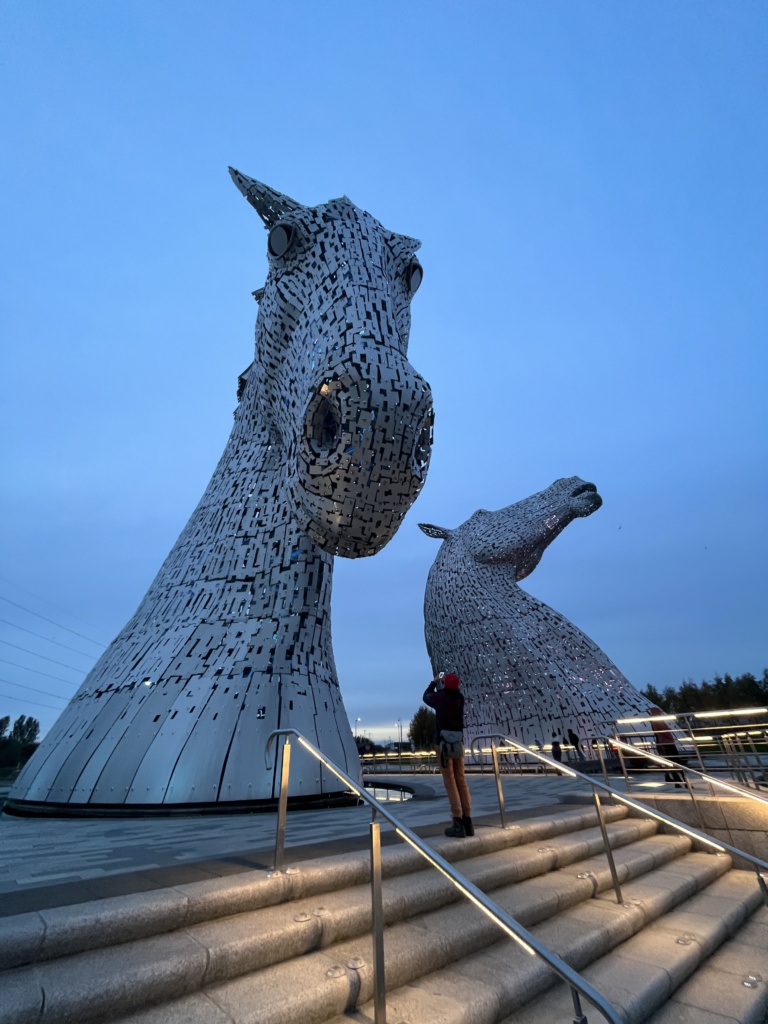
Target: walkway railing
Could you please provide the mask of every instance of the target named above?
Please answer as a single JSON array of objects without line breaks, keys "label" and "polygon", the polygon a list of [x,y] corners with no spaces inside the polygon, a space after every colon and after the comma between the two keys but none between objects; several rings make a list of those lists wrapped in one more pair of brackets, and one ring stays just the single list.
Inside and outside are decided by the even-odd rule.
[{"label": "walkway railing", "polygon": [[[501,820],[504,828],[504,812],[503,795],[498,767],[498,751],[523,752],[537,759],[545,765],[564,775],[579,779],[591,787],[618,904],[624,903],[611,848],[608,841],[598,790],[609,794],[611,798],[641,812],[644,816],[651,817],[720,853],[728,853],[748,862],[754,868],[764,903],[768,905],[768,889],[765,876],[768,871],[768,864],[752,855],[710,836],[623,794],[611,787],[608,782],[601,782],[576,770],[570,765],[565,765],[502,734],[487,734],[477,736],[472,740],[471,751],[479,741],[489,741],[496,776]],[[678,766],[663,758],[659,758],[674,770],[678,770]],[[739,795],[748,795],[742,790],[738,790]],[[497,746],[496,740],[501,740],[502,746]],[[613,743],[622,741],[608,740]]]},{"label": "walkway railing", "polygon": [[[681,745],[683,754],[696,759],[702,772],[728,772],[744,785],[757,789],[768,784],[768,707],[744,707],[711,711],[691,711],[668,714],[637,716],[616,721],[615,726],[630,725],[632,730],[617,735],[634,747],[636,756],[643,756],[649,748],[655,747],[656,736],[652,728],[662,721],[664,729],[676,733],[675,741]],[[644,730],[638,726],[649,726]]]},{"label": "walkway railing", "polygon": [[[268,739],[265,754],[270,771],[269,754],[273,741],[278,737],[283,737],[281,774],[275,854],[275,871],[281,871],[283,865],[291,750],[290,736],[371,808],[370,846],[373,949],[374,1024],[386,1024],[386,994],[384,958],[380,826],[376,818],[380,816],[390,823],[399,837],[408,843],[432,866],[442,873],[456,889],[476,906],[503,932],[529,954],[540,957],[570,988],[575,1013],[574,1024],[589,1024],[581,1008],[581,996],[591,1003],[610,1024],[622,1024],[622,1019],[616,1009],[581,976],[423,841],[366,792],[365,788],[349,776],[296,729],[273,730]],[[603,836],[607,843],[607,837],[603,823]]]},{"label": "walkway railing", "polygon": [[[679,773],[683,779],[683,783],[692,802],[702,830],[706,831],[704,819],[691,782],[699,780],[707,784],[711,796],[716,796],[715,789],[720,789],[728,795],[746,799],[768,810],[768,798],[757,794],[754,789],[732,782],[728,782],[710,774],[691,767],[678,761],[642,750],[641,756],[663,770],[666,774]],[[597,737],[617,751],[627,791],[631,793],[632,785],[630,777],[631,771],[627,768],[626,755],[638,758],[638,751],[636,747],[616,737]],[[597,748],[605,781],[610,786],[607,770],[599,745]]]}]

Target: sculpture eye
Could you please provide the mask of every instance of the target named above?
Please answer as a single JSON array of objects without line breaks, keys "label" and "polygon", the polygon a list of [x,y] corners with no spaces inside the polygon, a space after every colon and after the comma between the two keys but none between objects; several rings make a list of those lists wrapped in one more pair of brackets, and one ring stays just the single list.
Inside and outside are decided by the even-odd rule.
[{"label": "sculpture eye", "polygon": [[423,279],[423,267],[416,261],[412,261],[407,268],[406,273],[406,279],[409,291],[411,296],[415,295]]},{"label": "sculpture eye", "polygon": [[288,252],[295,241],[297,234],[295,227],[293,225],[285,223],[277,223],[270,231],[268,237],[268,252],[274,257],[282,257]]}]

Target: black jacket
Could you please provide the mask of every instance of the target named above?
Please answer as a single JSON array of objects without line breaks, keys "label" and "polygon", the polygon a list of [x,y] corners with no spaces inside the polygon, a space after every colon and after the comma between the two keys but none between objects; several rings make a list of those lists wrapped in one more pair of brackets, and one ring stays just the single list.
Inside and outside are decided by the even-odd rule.
[{"label": "black jacket", "polygon": [[463,731],[464,725],[464,696],[459,690],[447,689],[436,690],[437,683],[433,680],[424,692],[422,701],[435,710],[436,722],[434,742],[438,742],[442,730],[457,731]]}]

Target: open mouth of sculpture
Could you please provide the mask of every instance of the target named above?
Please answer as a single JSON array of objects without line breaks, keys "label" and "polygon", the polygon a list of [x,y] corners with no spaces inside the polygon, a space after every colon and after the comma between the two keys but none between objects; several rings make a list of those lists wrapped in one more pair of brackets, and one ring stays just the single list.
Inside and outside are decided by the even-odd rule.
[{"label": "open mouth of sculpture", "polygon": [[590,483],[583,483],[575,487],[570,496],[574,504],[573,508],[576,514],[584,516],[589,515],[601,507],[602,500],[594,484]]},{"label": "open mouth of sculpture", "polygon": [[595,485],[591,483],[584,483],[579,486],[571,493],[571,497],[574,498],[588,492],[590,493],[597,494],[597,490]]}]

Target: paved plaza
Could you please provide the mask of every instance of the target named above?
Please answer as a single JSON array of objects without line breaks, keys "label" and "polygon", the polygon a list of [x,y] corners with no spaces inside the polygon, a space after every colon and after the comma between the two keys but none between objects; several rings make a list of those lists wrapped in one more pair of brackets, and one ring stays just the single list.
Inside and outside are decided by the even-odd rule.
[{"label": "paved plaza", "polygon": [[[277,817],[275,811],[251,813],[132,818],[26,818],[0,814],[0,917],[37,909],[158,888],[272,866]],[[288,811],[286,843],[294,860],[362,847],[366,843],[371,817],[369,806],[358,806]],[[502,778],[507,821],[548,813],[562,801],[590,797],[583,781],[549,775],[512,775]],[[416,786],[417,798],[385,804],[408,826],[424,836],[439,834],[451,818],[439,775],[406,776],[388,778]],[[495,780],[489,775],[468,776],[473,802],[473,816],[479,827],[500,823]],[[382,821],[382,842],[398,841],[390,826]],[[623,790],[623,779],[613,783]]]}]

